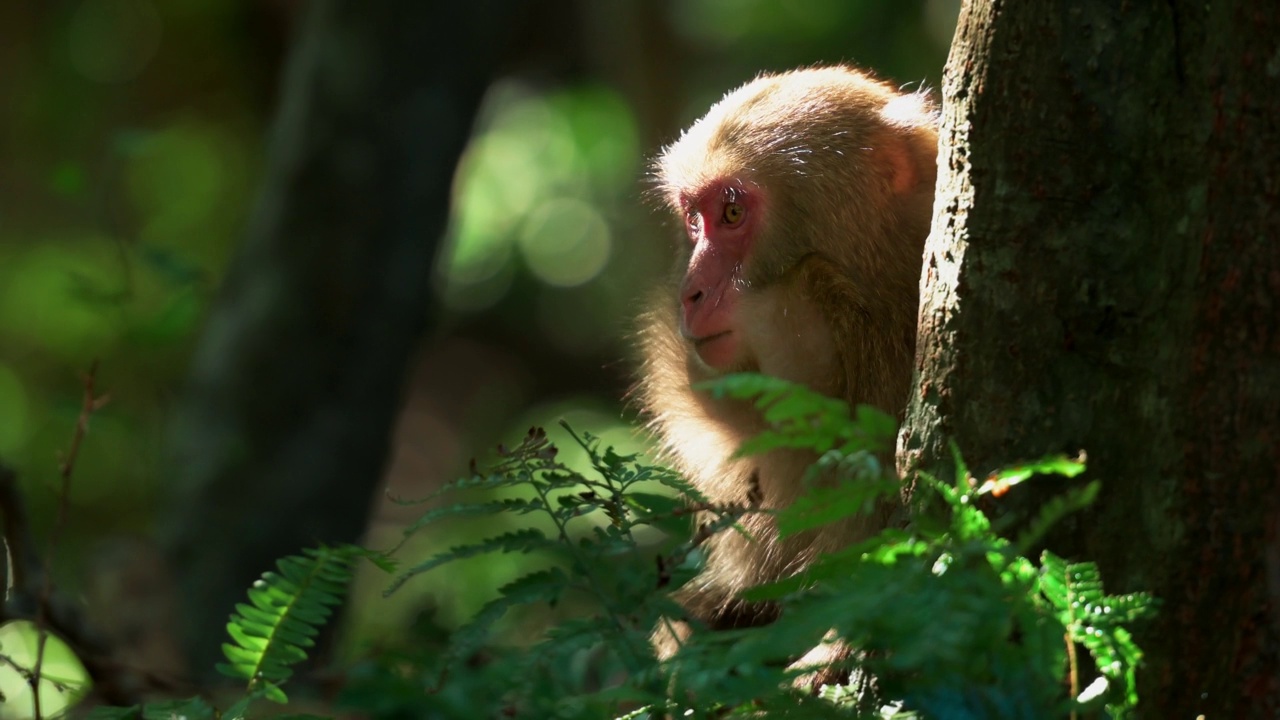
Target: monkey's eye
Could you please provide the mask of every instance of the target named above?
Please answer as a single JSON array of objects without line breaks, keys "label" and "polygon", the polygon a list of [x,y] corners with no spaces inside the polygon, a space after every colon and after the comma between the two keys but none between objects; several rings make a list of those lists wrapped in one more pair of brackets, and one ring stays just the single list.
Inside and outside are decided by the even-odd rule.
[{"label": "monkey's eye", "polygon": [[686,212],[685,220],[690,232],[695,234],[700,231],[701,217],[697,212]]},{"label": "monkey's eye", "polygon": [[736,224],[742,220],[746,212],[745,206],[735,202],[729,202],[724,205],[722,216],[722,220],[725,224],[732,225]]}]

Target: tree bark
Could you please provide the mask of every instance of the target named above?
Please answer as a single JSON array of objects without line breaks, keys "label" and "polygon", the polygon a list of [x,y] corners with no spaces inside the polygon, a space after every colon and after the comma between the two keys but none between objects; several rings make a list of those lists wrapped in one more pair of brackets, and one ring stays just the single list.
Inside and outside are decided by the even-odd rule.
[{"label": "tree bark", "polygon": [[[1097,506],[1064,524],[1049,544],[1073,557],[1099,561],[1110,591],[1149,590],[1164,602],[1158,618],[1140,627],[1137,639],[1148,655],[1139,680],[1143,717],[1274,718],[1280,710],[1280,196],[1280,13],[1262,3],[1233,0],[1218,2],[1115,3],[1105,0],[1033,3],[973,0],[964,7],[946,72],[938,199],[925,257],[916,382],[899,442],[899,463],[905,470],[944,467],[953,440],[975,472],[1048,453],[1087,450],[1090,476],[1104,480]],[[1062,490],[1060,483],[1032,483],[1008,504],[1021,510]]]},{"label": "tree bark", "polygon": [[197,671],[213,667],[226,618],[249,585],[278,558],[314,544],[357,540],[364,529],[371,498],[385,464],[407,365],[425,330],[431,303],[429,273],[447,218],[454,166],[467,141],[478,104],[498,61],[518,0],[475,0],[464,2],[314,0],[292,54],[270,143],[267,174],[243,247],[230,270],[194,358],[189,383],[175,422],[173,496],[162,533],[183,591],[187,640]]}]

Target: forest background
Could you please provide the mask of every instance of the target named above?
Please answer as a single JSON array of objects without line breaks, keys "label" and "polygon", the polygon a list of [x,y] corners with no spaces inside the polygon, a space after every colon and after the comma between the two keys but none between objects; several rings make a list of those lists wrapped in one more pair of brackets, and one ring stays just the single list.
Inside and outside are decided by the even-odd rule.
[{"label": "forest background", "polygon": [[[439,212],[366,184],[343,200],[422,232],[383,233],[328,219],[338,212],[322,191],[292,195],[315,224],[278,256],[261,250],[272,203],[268,171],[272,118],[287,116],[288,57],[304,28],[307,3],[288,0],[215,1],[87,0],[0,5],[0,251],[0,460],[15,473],[35,536],[44,542],[60,511],[61,468],[82,404],[82,377],[96,361],[96,388],[109,394],[78,451],[53,573],[61,589],[85,598],[100,626],[130,641],[146,665],[212,667],[226,613],[271,561],[320,539],[389,544],[419,511],[397,505],[390,496],[421,497],[534,424],[556,431],[561,417],[626,452],[650,449],[625,396],[633,375],[630,327],[647,291],[664,272],[677,231],[646,194],[646,160],[724,92],[764,71],[848,60],[911,88],[937,88],[960,5],[952,0],[883,3],[840,0],[694,0],[477,4],[494,15],[484,44],[442,30],[405,55],[405,63],[463,78],[488,76],[473,124],[464,105],[452,118],[428,111],[414,127],[370,130],[413,170],[450,173],[449,126],[463,124],[461,155],[444,234],[429,232]],[[349,615],[343,652],[356,653],[427,609],[446,628],[465,618],[529,562],[519,556],[486,558],[428,578],[388,602],[370,584]],[[386,153],[337,138],[339,163],[387,176]],[[455,524],[417,541],[415,552],[491,533],[491,527]],[[330,115],[380,117],[377,94],[352,93],[349,108],[330,108]],[[185,650],[164,636],[165,624],[185,630]],[[370,301],[372,284],[391,289]]]}]

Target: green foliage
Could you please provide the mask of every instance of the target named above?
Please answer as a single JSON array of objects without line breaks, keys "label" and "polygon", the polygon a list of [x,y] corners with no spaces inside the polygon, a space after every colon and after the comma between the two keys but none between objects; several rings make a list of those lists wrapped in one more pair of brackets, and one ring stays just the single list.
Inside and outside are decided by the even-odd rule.
[{"label": "green foliage", "polygon": [[306,649],[314,645],[314,638],[345,594],[355,559],[373,555],[359,547],[346,546],[337,548],[324,547],[305,550],[303,555],[286,557],[277,563],[279,572],[267,572],[248,592],[251,604],[237,604],[227,629],[234,642],[222,645],[229,662],[218,665],[218,670],[229,677],[247,680],[251,694],[260,693],[269,700],[285,703],[287,698],[279,686],[292,675],[291,666],[306,659]]},{"label": "green foliage", "polygon": [[[754,449],[799,448],[816,453],[807,495],[789,508],[767,509],[712,505],[673,472],[600,446],[599,439],[567,429],[590,459],[591,473],[576,472],[557,460],[558,451],[536,427],[515,448],[500,448],[496,465],[452,484],[444,493],[486,491],[480,499],[427,509],[404,537],[451,517],[492,516],[544,521],[445,550],[402,570],[386,592],[459,560],[489,553],[526,553],[540,558],[441,645],[412,627],[405,643],[352,667],[338,707],[372,718],[583,718],[718,717],[1015,719],[1125,717],[1137,706],[1135,671],[1142,657],[1127,628],[1150,612],[1154,601],[1146,595],[1107,596],[1094,563],[1072,563],[1045,551],[1035,562],[1025,554],[1052,524],[1097,497],[1096,482],[1068,490],[1042,507],[1015,543],[997,535],[986,511],[1009,487],[1037,475],[1077,476],[1085,468],[1079,459],[1056,456],[1007,468],[978,482],[956,452],[954,482],[920,474],[913,504],[928,499],[944,511],[880,533],[852,547],[820,557],[805,573],[747,591],[743,599],[777,607],[778,619],[761,627],[692,634],[666,663],[654,658],[648,636],[665,618],[686,619],[670,594],[696,575],[701,545],[716,532],[735,532],[745,513],[769,513],[784,535],[805,533],[897,501],[900,488],[878,460],[893,426],[874,410],[851,410],[811,392],[767,378],[735,375],[707,387],[710,392],[757,403],[769,427]],[[241,717],[254,698],[285,699],[280,687],[343,592],[354,558],[364,555],[389,568],[384,555],[346,548],[317,550],[284,561],[249,593],[253,604],[237,606],[224,673],[251,681],[245,697],[221,717]],[[798,680],[822,666],[792,667],[794,659],[836,637],[858,653],[833,654],[852,680],[812,694],[795,689]],[[497,623],[513,614],[528,624],[537,609],[553,621],[530,640],[502,642]],[[141,716],[137,708],[101,717],[153,717],[150,705]],[[177,712],[199,718],[208,708],[197,703]]]},{"label": "green foliage", "polygon": [[[280,686],[292,677],[292,666],[306,659],[307,649],[314,646],[314,639],[344,597],[358,558],[366,558],[382,569],[390,572],[394,565],[382,554],[354,546],[308,548],[300,555],[283,558],[277,564],[278,572],[267,571],[248,591],[250,604],[237,604],[227,626],[232,642],[222,645],[229,662],[218,665],[218,670],[226,676],[247,682],[245,694],[225,709],[220,711],[201,698],[156,702],[130,707],[97,707],[88,716],[93,720],[155,720],[179,718],[235,720],[248,717],[251,706],[260,698],[284,704],[289,701]],[[273,717],[306,717],[277,715]]]},{"label": "green foliage", "polygon": [[[1076,476],[1085,469],[1081,461],[1058,455],[1000,470],[978,483],[957,453],[954,483],[922,475],[917,493],[943,506],[946,518],[890,529],[849,549],[821,557],[805,574],[748,591],[746,600],[776,604],[781,616],[768,626],[740,630],[695,633],[668,663],[656,663],[646,639],[658,618],[682,616],[668,595],[688,579],[701,542],[712,532],[730,532],[745,508],[712,507],[670,472],[613,454],[589,435],[575,438],[588,451],[596,476],[587,478],[556,463],[556,450],[535,429],[490,471],[462,480],[448,490],[526,488],[528,498],[458,504],[428,511],[410,532],[447,517],[487,514],[548,516],[555,531],[516,530],[445,551],[406,571],[394,586],[452,561],[485,552],[534,552],[551,556],[558,564],[531,572],[510,585],[453,636],[441,663],[416,679],[370,668],[348,697],[356,706],[443,716],[598,717],[688,713],[698,717],[779,713],[794,717],[1050,718],[1101,710],[1120,718],[1137,702],[1133,670],[1141,657],[1124,626],[1142,616],[1150,604],[1146,596],[1107,597],[1090,564],[1067,565],[1046,554],[1037,564],[1023,555],[1051,525],[1096,498],[1097,483],[1070,490],[1044,505],[1015,543],[998,536],[978,503],[1036,475]],[[892,420],[869,408],[856,409],[773,378],[745,375],[725,378],[703,388],[714,395],[755,402],[769,426],[743,453],[788,448],[812,451],[819,458],[807,477],[809,492],[791,507],[771,511],[784,537],[866,513],[899,495],[900,484],[885,473],[879,460],[893,434]],[[802,672],[787,665],[833,632],[860,653],[846,664],[858,683],[824,688],[817,698],[789,688]],[[553,626],[531,644],[486,651],[496,620],[521,607],[559,607],[575,597],[589,599],[587,613]],[[653,551],[641,539],[646,526],[662,526],[677,538]],[[642,480],[654,480],[686,497],[687,502],[635,488]],[[696,510],[704,522],[691,529],[671,528]],[[1084,672],[1102,678],[1082,694],[1077,680]],[[1076,651],[1083,647],[1093,664],[1082,667]],[[696,708],[672,699],[696,698]],[[387,705],[392,696],[407,704]]]},{"label": "green foliage", "polygon": [[38,623],[27,620],[8,620],[0,625],[0,719],[31,717],[37,705],[34,693],[39,692],[39,706],[41,713],[47,717],[60,716],[65,709],[73,706],[88,693],[92,685],[90,676],[73,650],[57,635],[43,630]]},{"label": "green foliage", "polygon": [[[697,544],[715,529],[730,526],[743,509],[711,506],[675,473],[599,447],[599,440],[589,434],[577,434],[565,426],[588,455],[593,474],[577,473],[557,460],[558,452],[541,429],[533,428],[517,448],[499,448],[499,462],[490,470],[453,483],[441,493],[478,489],[525,492],[527,497],[465,503],[429,510],[406,531],[406,537],[442,519],[483,513],[542,516],[552,529],[524,528],[449,549],[405,570],[388,589],[389,594],[416,576],[458,560],[489,552],[540,553],[557,563],[551,567],[531,571],[509,583],[466,624],[453,633],[448,650],[432,665],[433,711],[487,714],[475,703],[489,701],[492,713],[515,707],[532,716],[605,717],[627,702],[660,700],[659,674],[647,638],[660,617],[679,612],[662,588],[675,587],[691,575],[689,559]],[[565,621],[548,630],[541,641],[524,648],[507,648],[459,683],[458,663],[480,656],[493,635],[495,624],[515,608],[559,606],[591,607],[599,614]],[[709,526],[704,534],[681,543],[655,544],[655,527],[688,536],[688,518],[695,512],[703,513]],[[627,674],[635,685],[593,692],[587,689],[602,667]],[[506,677],[498,692],[481,678]],[[485,690],[454,693],[474,682]],[[387,690],[363,695],[386,697]],[[672,492],[692,501],[682,504]]]},{"label": "green foliage", "polygon": [[[1095,563],[1070,563],[1046,550],[1041,556],[1042,568],[1040,591],[1070,635],[1071,641],[1088,649],[1104,682],[1091,685],[1097,691],[1078,694],[1087,705],[1103,703],[1112,717],[1124,717],[1137,706],[1135,674],[1142,654],[1124,625],[1151,615],[1155,604],[1153,598],[1145,593],[1106,595],[1103,591],[1100,573]],[[1072,688],[1078,687],[1078,680],[1072,667]]]},{"label": "green foliage", "polygon": [[742,445],[739,455],[757,454],[778,448],[808,449],[821,454],[834,450],[843,455],[869,451],[884,451],[891,446],[895,429],[893,418],[870,406],[858,406],[851,417],[851,408],[841,400],[827,397],[778,378],[755,374],[736,374],[701,385],[714,397],[753,401],[769,427]]}]

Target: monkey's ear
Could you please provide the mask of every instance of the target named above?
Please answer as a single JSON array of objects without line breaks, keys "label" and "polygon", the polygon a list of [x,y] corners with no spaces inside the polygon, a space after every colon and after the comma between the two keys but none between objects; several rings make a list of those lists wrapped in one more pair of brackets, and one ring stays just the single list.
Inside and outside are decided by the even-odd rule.
[{"label": "monkey's ear", "polygon": [[934,161],[932,149],[936,147],[937,110],[924,92],[893,97],[880,108],[879,115],[886,128],[885,137],[880,144],[883,168],[888,174],[892,191],[899,195],[909,193],[917,187],[922,180],[930,178]]},{"label": "monkey's ear", "polygon": [[926,93],[922,92],[894,96],[881,107],[879,114],[882,121],[891,128],[907,131],[923,127],[931,127],[937,124],[937,111]]},{"label": "monkey's ear", "polygon": [[876,143],[874,154],[878,157],[877,168],[887,181],[891,193],[896,196],[907,195],[919,186],[924,173],[914,152],[912,136],[895,129],[884,132],[883,137]]}]

